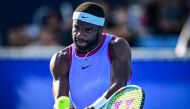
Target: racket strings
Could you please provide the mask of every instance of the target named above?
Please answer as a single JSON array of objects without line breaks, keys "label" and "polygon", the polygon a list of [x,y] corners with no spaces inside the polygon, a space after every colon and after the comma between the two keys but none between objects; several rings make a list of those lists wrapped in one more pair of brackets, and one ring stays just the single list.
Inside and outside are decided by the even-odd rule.
[{"label": "racket strings", "polygon": [[139,90],[135,89],[132,88],[128,90],[123,90],[115,95],[115,96],[112,100],[111,99],[109,104],[111,105],[108,105],[107,104],[107,109],[139,109],[141,107],[141,103],[143,98],[142,91],[138,89]]}]

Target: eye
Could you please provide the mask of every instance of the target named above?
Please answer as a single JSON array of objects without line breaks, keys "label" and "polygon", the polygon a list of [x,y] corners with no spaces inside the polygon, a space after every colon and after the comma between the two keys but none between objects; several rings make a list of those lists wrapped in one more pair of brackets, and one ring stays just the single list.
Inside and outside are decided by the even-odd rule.
[{"label": "eye", "polygon": [[91,28],[89,28],[85,30],[87,31],[85,32],[89,33],[93,32],[93,29]]}]

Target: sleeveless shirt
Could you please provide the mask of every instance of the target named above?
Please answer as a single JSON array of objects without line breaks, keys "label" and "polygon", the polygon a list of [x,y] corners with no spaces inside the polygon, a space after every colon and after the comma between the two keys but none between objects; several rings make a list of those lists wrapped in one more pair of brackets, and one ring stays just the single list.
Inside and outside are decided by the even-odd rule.
[{"label": "sleeveless shirt", "polygon": [[75,47],[71,45],[70,48],[70,66],[69,77],[70,93],[70,97],[73,105],[78,109],[83,109],[88,106],[92,104],[94,102],[100,97],[101,97],[104,92],[109,88],[110,84],[111,61],[110,58],[109,51],[109,47],[108,47],[110,42],[114,37],[108,34],[103,34],[103,37],[100,44],[98,48],[93,51],[87,56],[85,58],[84,54],[77,54]]}]

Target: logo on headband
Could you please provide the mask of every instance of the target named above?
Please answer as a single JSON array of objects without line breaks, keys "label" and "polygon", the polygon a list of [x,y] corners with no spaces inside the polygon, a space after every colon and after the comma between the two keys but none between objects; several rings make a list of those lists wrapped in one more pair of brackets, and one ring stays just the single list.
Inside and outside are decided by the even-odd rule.
[{"label": "logo on headband", "polygon": [[82,18],[87,18],[89,17],[82,16]]}]

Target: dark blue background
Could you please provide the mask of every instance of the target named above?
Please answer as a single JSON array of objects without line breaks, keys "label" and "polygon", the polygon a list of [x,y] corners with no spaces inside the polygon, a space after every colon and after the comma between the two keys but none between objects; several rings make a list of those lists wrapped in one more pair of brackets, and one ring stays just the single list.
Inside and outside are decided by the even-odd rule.
[{"label": "dark blue background", "polygon": [[[146,94],[144,109],[189,109],[190,107],[189,102],[190,104],[190,73],[189,69],[190,65],[190,60],[184,60],[176,59],[178,60],[167,59],[163,60],[153,59],[146,60],[140,59],[133,59],[132,63],[133,75],[131,84],[135,84],[141,86],[145,91],[145,96]],[[52,109],[53,104],[52,89],[51,83],[52,79],[51,74],[49,70],[49,59],[0,59],[0,69],[1,67],[0,74],[1,72],[0,81],[0,109]]]}]

